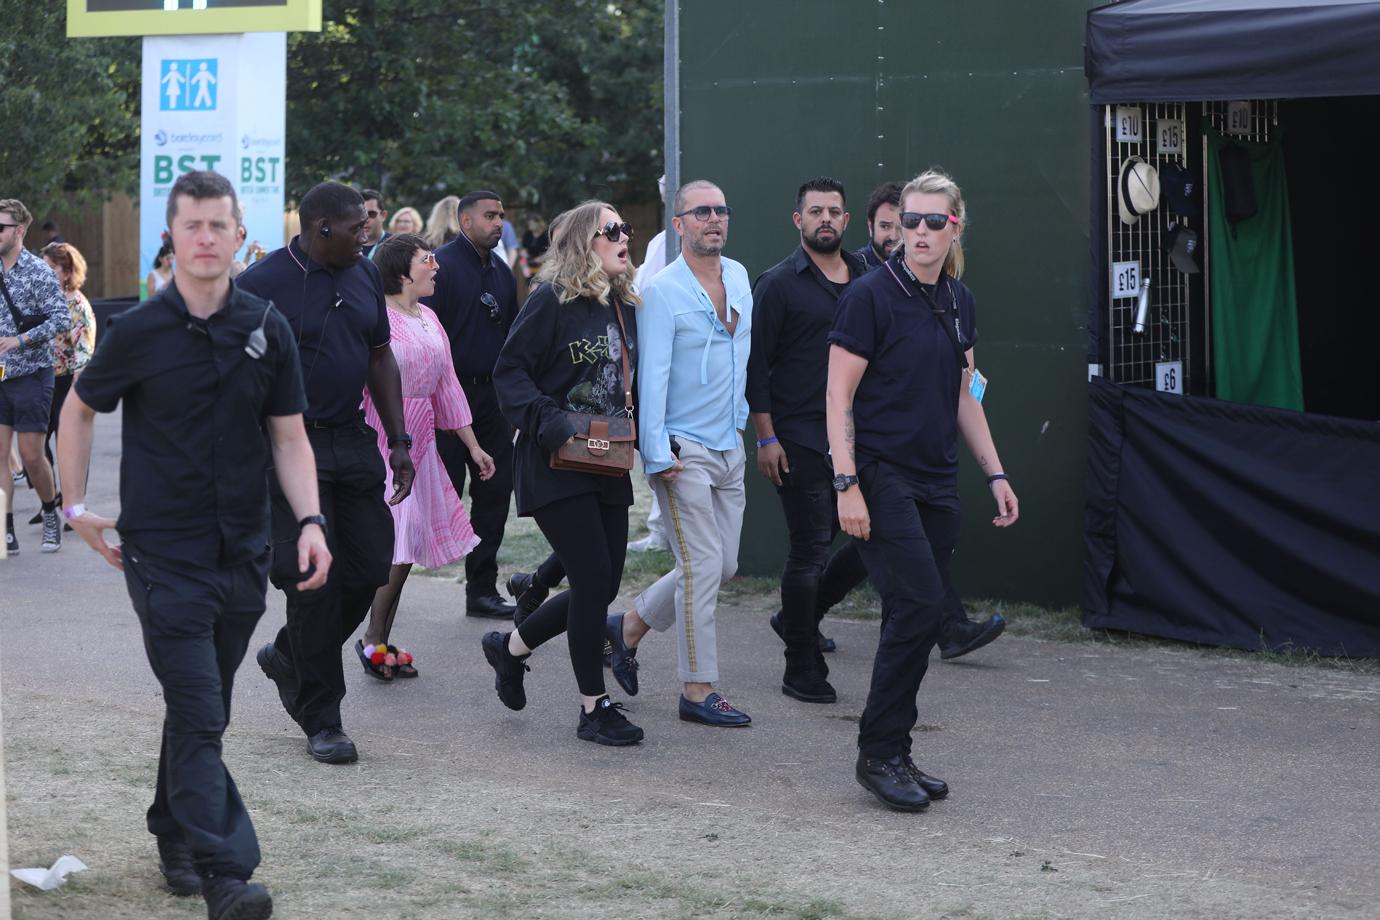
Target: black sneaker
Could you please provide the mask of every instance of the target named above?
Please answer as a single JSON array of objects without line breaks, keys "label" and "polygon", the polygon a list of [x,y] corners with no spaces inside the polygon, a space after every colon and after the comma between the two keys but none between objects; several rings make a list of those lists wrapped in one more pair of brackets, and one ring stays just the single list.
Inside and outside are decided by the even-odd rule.
[{"label": "black sneaker", "polygon": [[949,792],[947,784],[941,779],[929,775],[920,770],[909,755],[903,755],[903,764],[912,778],[925,792],[931,800],[938,800],[947,796]]},{"label": "black sneaker", "polygon": [[887,806],[897,811],[918,812],[928,807],[930,800],[927,794],[909,773],[901,755],[883,759],[868,757],[860,752],[855,769],[855,775],[859,783]]},{"label": "black sneaker", "polygon": [[61,549],[62,537],[61,521],[58,512],[55,510],[42,512],[43,523],[41,553],[55,553]]},{"label": "black sneaker", "polygon": [[586,713],[581,706],[577,735],[580,739],[610,746],[627,746],[643,741],[644,733],[641,728],[633,724],[622,714],[623,704],[612,702],[607,695],[597,699],[593,713]]},{"label": "black sneaker", "polygon": [[273,914],[272,898],[263,885],[225,876],[205,878],[202,883],[202,893],[206,901],[209,920],[267,920]]},{"label": "black sneaker", "polygon": [[507,648],[508,634],[492,631],[482,637],[481,643],[486,659],[496,672],[495,689],[501,702],[510,709],[517,711],[523,710],[526,704],[525,690],[523,685],[524,673],[531,670],[525,662],[526,656],[519,658],[512,655]]},{"label": "black sneaker", "polygon": [[549,594],[549,588],[536,583],[535,574],[518,572],[510,576],[506,584],[507,591],[516,603],[516,609],[513,615],[514,626],[518,626],[544,602]]},{"label": "black sneaker", "polygon": [[[837,651],[837,645],[835,640],[820,633],[816,627],[817,642],[819,651],[825,653],[832,653]],[[782,611],[779,611],[769,619],[769,623],[774,631],[783,642],[785,641],[784,628],[782,620]]]},{"label": "black sneaker", "polygon": [[20,554],[20,550],[15,533],[12,529],[7,529],[5,538],[7,555],[12,556],[16,556]]},{"label": "black sneaker", "polygon": [[299,688],[299,682],[293,665],[290,659],[279,651],[274,643],[270,642],[264,645],[256,654],[256,660],[264,674],[275,684],[284,710],[296,721],[300,721],[296,708],[296,698]]},{"label": "black sneaker", "polygon": [[619,686],[631,697],[638,694],[638,663],[636,659],[637,648],[627,646],[623,639],[623,626],[625,614],[620,613],[606,618],[606,647],[610,669]]},{"label": "black sneaker", "polygon": [[174,834],[157,835],[156,839],[160,863],[159,868],[171,893],[177,896],[193,896],[202,892],[202,880],[194,868],[191,850],[181,832]]}]

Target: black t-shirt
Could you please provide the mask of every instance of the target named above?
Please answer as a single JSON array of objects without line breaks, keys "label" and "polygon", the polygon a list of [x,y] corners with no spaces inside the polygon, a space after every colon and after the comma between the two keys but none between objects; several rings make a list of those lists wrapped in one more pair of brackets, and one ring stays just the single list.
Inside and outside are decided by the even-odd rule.
[{"label": "black t-shirt", "polygon": [[585,297],[560,304],[555,288],[543,283],[530,293],[496,362],[494,384],[500,408],[508,422],[520,432],[514,448],[514,488],[520,516],[557,500],[594,491],[605,504],[632,504],[630,478],[549,469],[549,455],[575,433],[564,412],[604,415],[623,414],[625,407],[622,350],[626,343],[630,373],[636,366],[636,310],[628,305],[622,308],[624,339],[613,307]]},{"label": "black t-shirt", "polygon": [[[271,456],[264,429],[267,417],[300,414],[306,406],[297,351],[288,322],[264,300],[232,287],[228,304],[204,321],[189,314],[174,281],[153,298],[111,318],[91,359],[73,385],[81,400],[99,412],[111,412],[123,401],[119,528],[122,536],[149,553],[213,566],[238,564],[260,556],[269,545],[269,497],[266,474]],[[269,346],[258,360],[244,352],[249,335],[262,323]]]},{"label": "black t-shirt", "polygon": [[944,311],[938,314],[895,256],[879,269],[850,284],[839,302],[829,342],[869,360],[855,394],[853,406],[856,460],[859,467],[872,460],[890,463],[926,480],[954,480],[957,474],[957,409],[963,366],[944,324],[958,320],[956,333],[963,351],[973,346],[977,338],[974,296],[964,284],[943,274],[935,287],[934,304]]},{"label": "black t-shirt", "polygon": [[339,424],[356,417],[362,402],[372,350],[390,344],[390,329],[379,271],[371,261],[363,258],[350,267],[333,271],[309,259],[295,236],[288,246],[272,252],[239,275],[235,283],[242,290],[271,301],[289,322],[298,345],[308,405],[306,412],[308,419]]},{"label": "black t-shirt", "polygon": [[[422,300],[437,314],[450,339],[454,365],[463,385],[471,385],[473,378],[488,378],[494,374],[494,364],[517,314],[516,281],[511,268],[491,251],[482,256],[470,241],[462,234],[435,251],[438,266],[434,294]],[[497,312],[483,302],[485,293],[491,295],[497,305]]]}]

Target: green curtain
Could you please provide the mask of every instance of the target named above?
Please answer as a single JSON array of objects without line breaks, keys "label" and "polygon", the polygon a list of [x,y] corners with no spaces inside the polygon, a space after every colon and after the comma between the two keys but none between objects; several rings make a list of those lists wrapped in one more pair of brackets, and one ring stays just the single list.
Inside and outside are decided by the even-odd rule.
[{"label": "green curtain", "polygon": [[[1264,143],[1225,138],[1204,119],[1203,130],[1208,140],[1210,292],[1216,396],[1224,400],[1302,410],[1303,402],[1291,226],[1282,132],[1277,129],[1273,141]],[[1226,221],[1218,150],[1232,142],[1249,150],[1258,208],[1257,214],[1232,226]]]}]

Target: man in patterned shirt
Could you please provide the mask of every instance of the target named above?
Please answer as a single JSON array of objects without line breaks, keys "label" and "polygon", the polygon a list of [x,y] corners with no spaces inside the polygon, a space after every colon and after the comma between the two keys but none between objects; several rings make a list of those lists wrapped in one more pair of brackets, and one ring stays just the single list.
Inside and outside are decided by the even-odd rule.
[{"label": "man in patterned shirt", "polygon": [[[47,431],[54,384],[52,339],[70,328],[71,321],[65,296],[52,269],[39,257],[23,249],[23,239],[33,217],[21,201],[0,198],[0,296],[5,301],[0,313],[0,456],[8,456],[16,432],[20,455],[31,483],[42,503],[43,533],[41,551],[48,554],[60,550],[62,531],[57,509],[54,473],[42,450]],[[13,480],[8,476],[0,476],[0,489],[5,495],[7,553],[14,556],[20,552],[12,523]]]}]

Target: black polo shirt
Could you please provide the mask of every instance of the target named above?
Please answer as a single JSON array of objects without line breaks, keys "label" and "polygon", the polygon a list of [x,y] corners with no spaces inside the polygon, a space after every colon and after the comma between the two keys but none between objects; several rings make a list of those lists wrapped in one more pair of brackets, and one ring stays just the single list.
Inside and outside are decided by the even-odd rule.
[{"label": "black polo shirt", "polygon": [[[436,250],[438,266],[434,294],[422,300],[437,314],[450,339],[453,363],[462,384],[472,384],[475,378],[488,379],[492,377],[496,361],[517,313],[516,281],[511,268],[491,251],[484,258],[462,232],[455,239]],[[492,294],[499,307],[497,320],[491,317],[491,308],[481,303],[484,293]]]},{"label": "black polo shirt", "polygon": [[957,315],[959,344],[965,351],[976,343],[975,300],[967,286],[943,273],[930,291],[910,279],[897,254],[881,267],[850,285],[840,300],[828,341],[869,360],[854,397],[855,458],[859,467],[869,461],[885,461],[928,481],[950,481],[957,477],[957,408],[963,368],[952,340],[942,325]]},{"label": "black polo shirt", "polygon": [[327,423],[341,423],[357,417],[367,380],[370,352],[390,343],[390,329],[379,271],[371,261],[362,258],[352,266],[333,271],[308,258],[295,236],[288,246],[272,252],[239,275],[235,283],[242,290],[271,301],[288,321],[297,340],[307,399],[306,418]]},{"label": "black polo shirt", "polygon": [[[849,285],[834,285],[800,246],[791,255],[759,276],[753,288],[753,324],[746,393],[750,411],[771,413],[775,435],[825,455],[828,451],[825,417],[825,396],[828,362],[828,335],[833,324],[839,293]],[[864,264],[855,253],[842,252],[852,281],[867,273]]]},{"label": "black polo shirt", "polygon": [[[271,457],[264,424],[268,417],[300,414],[306,406],[297,352],[289,323],[264,300],[232,287],[227,305],[206,320],[190,316],[174,281],[153,298],[111,318],[92,357],[73,385],[81,400],[99,412],[111,412],[123,401],[119,533],[149,554],[210,564],[239,564],[261,555],[269,545],[269,493],[265,472]],[[268,350],[256,360],[244,352],[249,335],[263,322]]]}]

